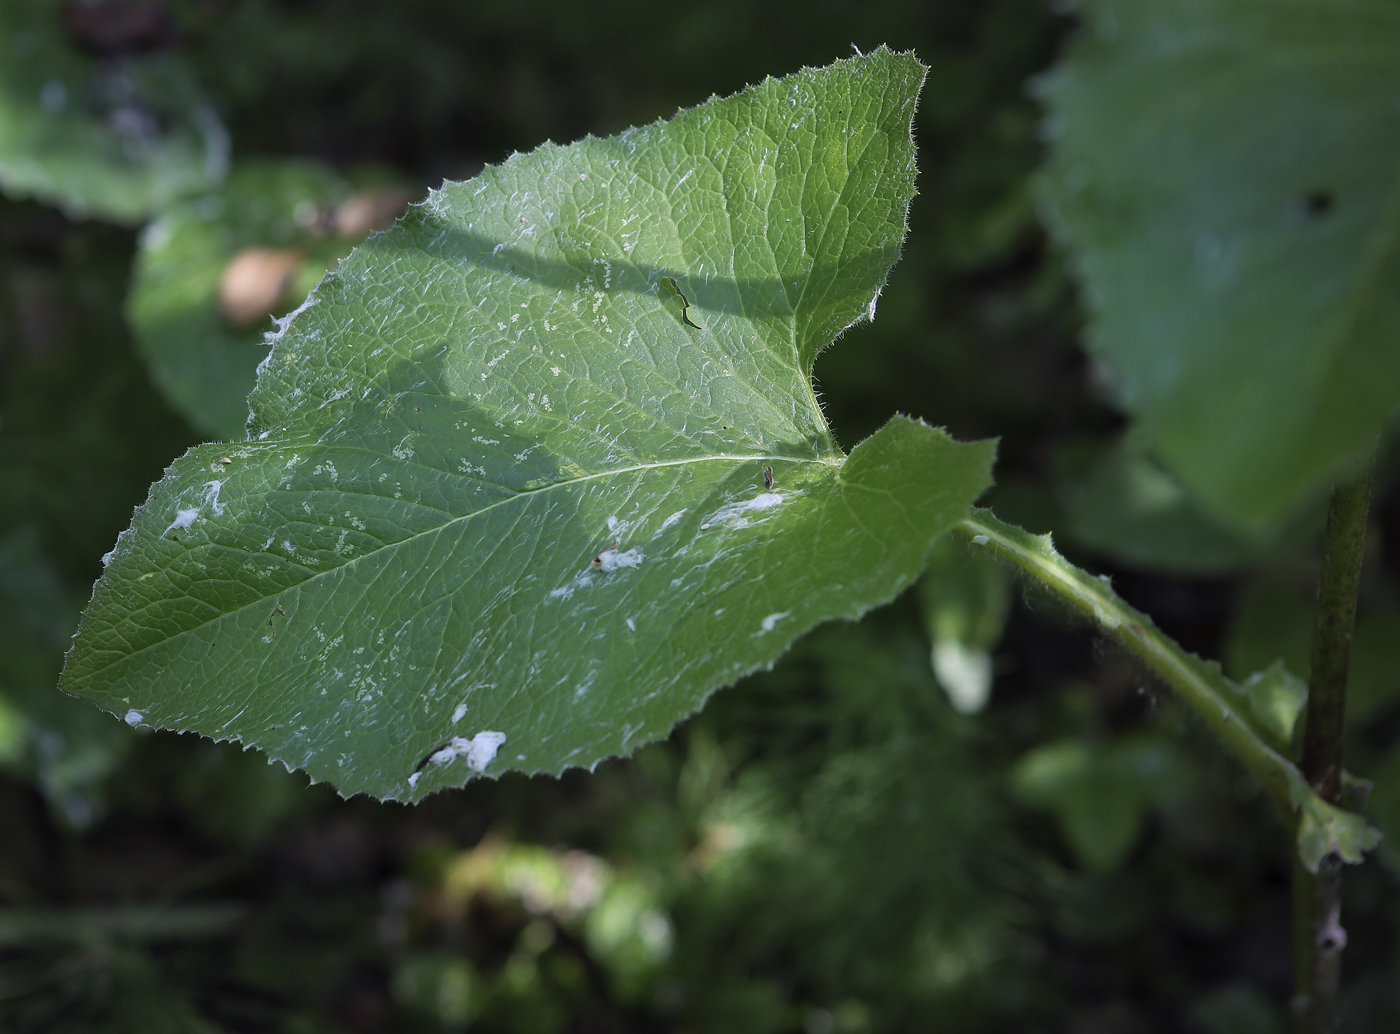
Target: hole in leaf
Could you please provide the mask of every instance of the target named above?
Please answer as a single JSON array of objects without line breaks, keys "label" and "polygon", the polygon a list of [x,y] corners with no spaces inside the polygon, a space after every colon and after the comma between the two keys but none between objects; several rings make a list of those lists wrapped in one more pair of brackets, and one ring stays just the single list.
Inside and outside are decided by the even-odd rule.
[{"label": "hole in leaf", "polygon": [[1303,196],[1303,208],[1307,216],[1311,218],[1319,218],[1328,214],[1334,206],[1334,197],[1331,191],[1324,190],[1310,190]]}]

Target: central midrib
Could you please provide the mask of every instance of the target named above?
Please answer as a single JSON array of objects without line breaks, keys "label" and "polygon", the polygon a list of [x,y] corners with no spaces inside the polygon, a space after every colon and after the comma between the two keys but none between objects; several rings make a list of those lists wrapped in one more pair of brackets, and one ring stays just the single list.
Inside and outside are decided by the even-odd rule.
[{"label": "central midrib", "polygon": [[341,572],[367,558],[382,556],[386,550],[396,550],[424,536],[438,534],[456,524],[479,517],[493,510],[545,492],[603,478],[667,468],[712,462],[727,462],[738,463],[760,461],[818,464],[838,468],[844,464],[846,457],[841,455],[811,459],[762,454],[722,454],[678,460],[661,461],[611,469],[558,481],[536,488],[517,491],[508,498],[497,500],[469,513],[463,514],[347,560],[344,564],[314,573],[309,577],[279,591],[234,609],[226,611],[131,653],[127,653],[71,682],[64,680],[65,685],[80,686],[94,679],[110,668],[130,662],[143,654],[281,596],[290,591],[308,586],[320,578]]}]

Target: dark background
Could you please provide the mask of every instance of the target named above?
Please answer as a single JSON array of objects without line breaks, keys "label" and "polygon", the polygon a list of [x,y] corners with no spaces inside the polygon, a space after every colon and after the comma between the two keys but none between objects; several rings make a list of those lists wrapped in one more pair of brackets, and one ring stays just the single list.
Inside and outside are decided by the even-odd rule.
[{"label": "dark background", "polygon": [[[0,548],[7,706],[0,720],[0,1006],[0,1029],[19,1031],[666,1031],[670,1032],[1071,1031],[1077,1034],[1282,1031],[1290,982],[1287,843],[1255,786],[1132,664],[1036,596],[1019,599],[1000,650],[992,707],[971,719],[950,710],[929,669],[928,644],[915,599],[808,637],[776,670],[724,691],[664,744],[558,781],[505,776],[408,808],[337,796],[232,745],[133,730],[53,692],[65,640],[106,552],[164,466],[199,437],[163,403],[131,345],[121,312],[138,231],[66,218],[34,202],[0,200]],[[1042,531],[1053,527],[1056,456],[1109,440],[1124,424],[1094,390],[1073,285],[1037,220],[1031,181],[1041,155],[1031,81],[1052,64],[1074,23],[1037,0],[711,3],[170,0],[145,30],[86,46],[174,49],[217,102],[239,160],[299,155],[351,170],[376,167],[428,188],[545,141],[609,134],[761,80],[880,45],[913,50],[931,69],[916,124],[921,169],[910,237],[873,325],[853,330],[817,362],[818,388],[838,438],[848,449],[898,410],[946,427],[959,438],[1001,437],[996,504]],[[1129,858],[1106,871],[1082,863],[1051,816],[1018,798],[1007,773],[1030,748],[1064,737],[1104,750],[1127,741],[1162,760]],[[1377,861],[1348,873],[1347,1030],[1398,1030],[1395,870]],[[1188,647],[1215,658],[1226,652],[1245,579],[1164,577],[1079,554]],[[506,877],[465,898],[456,882],[505,858],[533,859],[542,880],[595,869],[643,902],[615,937]],[[669,938],[641,963],[627,959],[638,943],[659,915]],[[1269,573],[1306,587],[1316,568],[1306,552]],[[1397,563],[1380,546],[1368,577],[1387,584]],[[1378,757],[1395,737],[1389,720],[1360,749]]]}]

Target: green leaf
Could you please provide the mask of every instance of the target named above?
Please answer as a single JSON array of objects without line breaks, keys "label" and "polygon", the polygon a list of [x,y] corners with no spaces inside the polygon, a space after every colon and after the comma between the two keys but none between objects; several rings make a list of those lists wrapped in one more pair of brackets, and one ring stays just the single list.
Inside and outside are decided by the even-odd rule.
[{"label": "green leaf", "polygon": [[[350,185],[330,169],[306,162],[285,161],[237,166],[222,189],[172,204],[142,234],[128,310],[130,324],[155,381],[170,401],[193,425],[228,440],[242,436],[248,415],[247,396],[254,386],[256,366],[267,355],[268,316],[290,311],[353,243],[326,231],[327,214],[350,193]],[[246,318],[221,312],[221,285],[251,248],[288,259],[278,270],[253,268],[253,281],[244,276],[238,301],[254,303]]]},{"label": "green leaf", "polygon": [[1273,535],[1255,539],[1207,513],[1185,492],[1178,479],[1152,456],[1141,435],[1131,433],[1079,463],[1069,462],[1057,485],[1057,497],[1064,511],[1064,537],[1081,547],[1129,566],[1177,574],[1208,575],[1254,566],[1272,554],[1300,547],[1317,532],[1319,514],[1307,513]]},{"label": "green leaf", "polygon": [[[902,240],[915,167],[910,125],[924,69],[914,58],[883,51],[764,84],[616,137],[542,148],[433,194],[394,229],[357,248],[283,324],[253,393],[247,442],[192,450],[168,470],[110,556],[66,667],[64,687],[136,722],[249,742],[345,792],[412,800],[481,771],[562,772],[661,738],[718,687],[774,661],[795,637],[827,618],[857,616],[915,580],[933,542],[988,484],[993,444],[960,445],[924,424],[898,416],[845,458],[833,443],[809,381],[816,352],[872,308]],[[670,277],[701,330],[685,323],[659,288]]]},{"label": "green leaf", "polygon": [[973,552],[949,537],[938,542],[930,554],[928,568],[920,582],[919,593],[924,622],[931,642],[931,667],[954,708],[963,714],[980,711],[990,699],[993,676],[992,651],[1000,642],[1010,608],[1012,575],[1008,567],[978,550]]},{"label": "green leaf", "polygon": [[1294,729],[1306,703],[1308,690],[1307,683],[1288,670],[1283,660],[1275,660],[1269,667],[1252,675],[1239,686],[1239,690],[1247,699],[1258,729],[1272,747],[1291,757]]},{"label": "green leaf", "polygon": [[77,621],[77,602],[43,558],[37,534],[26,528],[0,537],[0,765],[34,780],[49,802],[74,826],[86,826],[103,810],[103,783],[125,755],[133,738],[131,730],[110,721],[93,709],[56,691],[63,649]]},{"label": "green leaf", "polygon": [[0,190],[14,197],[32,196],[57,205],[71,216],[100,218],[136,224],[183,192],[205,188],[223,177],[228,159],[228,136],[186,69],[168,55],[90,57],[79,50],[64,32],[64,5],[51,0],[8,0],[0,10]]},{"label": "green leaf", "polygon": [[1044,185],[1052,225],[1075,250],[1092,314],[1091,346],[1121,378],[1121,399],[1189,490],[1225,519],[1250,530],[1271,526],[1311,496],[1368,446],[1400,402],[1400,182],[1400,63],[1400,9],[1379,0],[1302,0],[1282,5],[1251,0],[1085,0],[1085,27],[1069,58],[1048,81],[1053,156]]},{"label": "green leaf", "polygon": [[1105,747],[1074,739],[1062,740],[1034,749],[1019,761],[1012,773],[1012,787],[1022,802],[1054,813],[1065,839],[1085,869],[1108,873],[1122,865],[1138,840],[1151,807],[1181,797],[1191,781],[1190,768],[1171,744],[1148,736],[1128,737]]},{"label": "green leaf", "polygon": [[1300,790],[1297,801],[1298,807],[1297,849],[1304,867],[1311,873],[1317,873],[1322,860],[1333,853],[1349,864],[1359,864],[1364,861],[1365,853],[1377,847],[1382,839],[1382,833],[1370,825],[1361,816],[1326,803],[1314,794],[1305,794]]}]

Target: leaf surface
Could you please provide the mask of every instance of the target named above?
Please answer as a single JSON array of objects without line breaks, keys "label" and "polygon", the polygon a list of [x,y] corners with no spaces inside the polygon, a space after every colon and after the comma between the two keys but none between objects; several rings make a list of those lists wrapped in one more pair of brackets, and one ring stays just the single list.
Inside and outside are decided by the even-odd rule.
[{"label": "leaf surface", "polygon": [[1075,249],[1092,314],[1091,346],[1121,378],[1121,398],[1192,493],[1237,527],[1256,530],[1275,524],[1366,449],[1400,402],[1400,45],[1400,5],[1383,0],[1085,0],[1085,30],[1048,85],[1053,156],[1044,185],[1052,224]]},{"label": "leaf surface", "polygon": [[553,772],[592,764],[663,736],[718,687],[775,660],[794,638],[824,619],[856,616],[912,583],[934,542],[988,485],[993,444],[958,445],[936,429],[899,416],[844,457],[827,428],[809,380],[815,354],[850,324],[869,315],[902,240],[915,170],[910,125],[924,69],[913,57],[883,51],[760,85],[616,137],[542,148],[443,189],[350,255],[283,324],[252,396],[248,441],[194,449],[170,468],[113,550],[67,664],[64,686],[133,721],[249,742],[347,792],[410,800],[483,771]]}]

